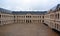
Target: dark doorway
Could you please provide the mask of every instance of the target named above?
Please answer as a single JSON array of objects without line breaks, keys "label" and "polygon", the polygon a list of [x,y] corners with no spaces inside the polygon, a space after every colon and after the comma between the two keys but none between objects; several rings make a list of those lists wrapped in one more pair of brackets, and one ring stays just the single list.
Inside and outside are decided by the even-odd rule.
[{"label": "dark doorway", "polygon": [[26,23],[31,23],[31,20],[26,20]]}]

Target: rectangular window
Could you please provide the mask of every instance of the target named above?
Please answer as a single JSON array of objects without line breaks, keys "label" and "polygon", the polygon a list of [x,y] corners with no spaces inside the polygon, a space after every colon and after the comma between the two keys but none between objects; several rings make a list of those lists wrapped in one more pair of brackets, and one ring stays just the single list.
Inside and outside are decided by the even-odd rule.
[{"label": "rectangular window", "polygon": [[1,25],[1,20],[0,23]]},{"label": "rectangular window", "polygon": [[14,17],[15,19],[15,16]]},{"label": "rectangular window", "polygon": [[28,17],[29,19],[29,16]]},{"label": "rectangular window", "polygon": [[57,30],[58,28],[58,23],[57,25]]},{"label": "rectangular window", "polygon": [[55,16],[56,20],[57,18],[57,13]]},{"label": "rectangular window", "polygon": [[27,19],[27,16],[26,17]]},{"label": "rectangular window", "polygon": [[31,19],[30,22],[31,24]]},{"label": "rectangular window", "polygon": [[44,19],[44,16],[43,17]]},{"label": "rectangular window", "polygon": [[60,11],[60,8],[59,9]]},{"label": "rectangular window", "polygon": [[55,27],[56,29],[56,25],[55,23]]},{"label": "rectangular window", "polygon": [[0,17],[1,19],[1,14]]},{"label": "rectangular window", "polygon": [[41,20],[40,21],[41,23]]},{"label": "rectangular window", "polygon": [[41,21],[44,22],[44,21],[45,20]]},{"label": "rectangular window", "polygon": [[31,16],[30,17],[31,19]]},{"label": "rectangular window", "polygon": [[40,17],[41,19],[41,16]]},{"label": "rectangular window", "polygon": [[59,12],[58,14],[58,20],[59,18]]}]

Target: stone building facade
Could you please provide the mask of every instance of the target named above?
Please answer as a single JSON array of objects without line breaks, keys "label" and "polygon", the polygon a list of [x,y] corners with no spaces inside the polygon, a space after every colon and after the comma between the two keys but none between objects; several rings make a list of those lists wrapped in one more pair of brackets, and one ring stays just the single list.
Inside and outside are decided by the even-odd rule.
[{"label": "stone building facade", "polygon": [[[15,22],[20,23],[29,23],[27,24],[31,23],[29,24],[33,23],[33,24],[37,23],[35,24],[44,22],[44,18],[44,12],[25,12],[27,11],[23,12],[16,12],[18,13],[15,12],[13,13],[15,17]],[[19,13],[21,14],[16,14]],[[42,15],[41,13],[42,13],[43,13]]]},{"label": "stone building facade", "polygon": [[57,6],[52,9],[49,10],[48,13],[47,12],[44,16],[44,23],[48,25],[50,28],[60,31],[60,4],[57,5]]},{"label": "stone building facade", "polygon": [[12,14],[8,13],[1,13],[0,11],[0,25],[9,24],[14,23],[14,16]]},{"label": "stone building facade", "polygon": [[20,23],[18,24],[22,23],[20,24],[24,23],[25,24],[32,24],[30,23],[34,24],[38,24],[43,23],[49,26],[50,28],[60,31],[60,4],[57,5],[57,6],[49,10],[48,12],[44,11],[45,12],[37,11],[13,11],[12,13],[8,13],[4,11],[6,10],[2,11],[0,9],[0,25],[9,24],[16,23]]},{"label": "stone building facade", "polygon": [[32,24],[30,23],[35,24],[39,24],[43,22],[44,22],[44,15],[46,12],[47,11],[43,12],[38,11],[40,12],[38,12],[34,11],[36,12],[32,11],[34,12],[30,11],[25,11],[21,12],[14,12],[10,13],[4,12],[0,12],[0,25],[8,24],[17,23],[21,24],[19,23],[23,24],[21,23],[28,24]]}]

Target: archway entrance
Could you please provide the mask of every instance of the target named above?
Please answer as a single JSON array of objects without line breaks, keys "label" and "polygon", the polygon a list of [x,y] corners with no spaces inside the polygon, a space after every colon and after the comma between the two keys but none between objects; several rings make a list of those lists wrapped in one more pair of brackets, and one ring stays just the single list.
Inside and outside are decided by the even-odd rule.
[{"label": "archway entrance", "polygon": [[26,20],[26,23],[31,23],[31,20]]}]

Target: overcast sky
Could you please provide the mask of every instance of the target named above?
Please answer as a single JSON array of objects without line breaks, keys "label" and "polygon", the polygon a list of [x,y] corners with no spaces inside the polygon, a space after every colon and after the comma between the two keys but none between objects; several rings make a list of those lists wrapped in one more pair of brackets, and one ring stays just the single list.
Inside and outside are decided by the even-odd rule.
[{"label": "overcast sky", "polygon": [[60,4],[60,0],[0,0],[0,8],[3,8],[14,11],[14,10],[17,11],[24,11],[29,10],[27,11],[32,10],[48,10],[53,7],[57,5],[59,2]]}]

